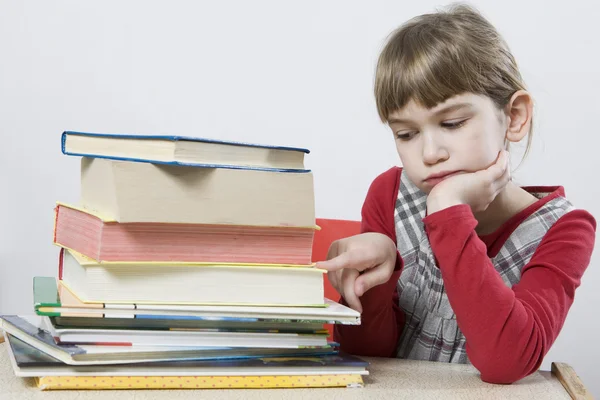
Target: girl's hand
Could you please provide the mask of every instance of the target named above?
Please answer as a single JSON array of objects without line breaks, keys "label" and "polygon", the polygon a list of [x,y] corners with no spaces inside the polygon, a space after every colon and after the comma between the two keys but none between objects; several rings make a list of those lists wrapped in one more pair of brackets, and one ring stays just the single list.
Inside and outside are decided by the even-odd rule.
[{"label": "girl's hand", "polygon": [[328,271],[328,277],[333,287],[337,290],[353,309],[362,312],[362,308],[359,297],[372,287],[385,283],[389,280],[395,268],[397,253],[396,245],[388,236],[378,233],[365,233],[333,242],[329,249],[327,257],[328,261],[318,262],[316,266]]},{"label": "girl's hand", "polygon": [[427,206],[428,214],[459,204],[468,204],[474,213],[484,211],[496,197],[506,186],[510,179],[509,154],[506,150],[502,150],[499,155],[495,163],[486,169],[477,172],[458,174],[447,179],[434,186],[427,198]]}]

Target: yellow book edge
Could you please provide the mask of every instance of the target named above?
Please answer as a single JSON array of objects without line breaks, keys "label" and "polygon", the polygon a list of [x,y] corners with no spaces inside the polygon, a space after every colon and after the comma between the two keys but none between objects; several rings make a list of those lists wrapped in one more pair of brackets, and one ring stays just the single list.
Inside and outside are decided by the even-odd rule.
[{"label": "yellow book edge", "polygon": [[[116,300],[108,301],[84,300],[71,288],[64,281],[60,280],[59,283],[64,288],[78,301],[82,303],[82,305],[76,306],[68,306],[69,308],[84,307],[85,304],[114,304],[125,305],[142,304],[165,305],[203,306],[222,306],[245,307],[271,307],[275,308],[282,307],[299,307],[322,308],[328,308],[328,303],[318,304],[279,304],[257,303],[217,303],[219,302],[207,303],[181,302],[160,302],[160,303],[144,301],[120,301]],[[39,311],[45,311],[40,306]]]},{"label": "yellow book edge", "polygon": [[[108,223],[119,223],[116,219],[106,216],[94,211],[86,209],[85,208],[58,201],[57,200],[56,205],[68,208],[85,213],[99,219],[103,222]],[[320,230],[322,229],[318,225],[306,226],[274,226],[266,225],[262,226],[256,225],[244,225],[222,224],[207,224],[205,225],[226,226],[237,226],[241,227],[264,228],[284,228],[282,229],[290,228]]]},{"label": "yellow book edge", "polygon": [[166,267],[180,266],[201,267],[211,266],[218,267],[251,267],[255,268],[259,267],[289,269],[287,268],[312,269],[323,273],[327,272],[326,270],[315,268],[316,263],[306,264],[280,264],[258,263],[234,263],[206,262],[190,262],[154,261],[146,261],[142,262],[136,261],[98,261],[59,243],[54,244],[70,252],[82,266],[100,265],[113,266],[119,265],[136,266],[147,266],[158,265]]},{"label": "yellow book edge", "polygon": [[187,377],[165,376],[119,376],[115,377],[105,376],[58,376],[36,377],[36,383],[39,389],[44,390],[121,390],[144,389],[252,389],[337,387],[363,387],[364,383],[361,374],[337,374],[335,375],[304,375],[296,376],[292,375],[270,376],[191,376]]}]

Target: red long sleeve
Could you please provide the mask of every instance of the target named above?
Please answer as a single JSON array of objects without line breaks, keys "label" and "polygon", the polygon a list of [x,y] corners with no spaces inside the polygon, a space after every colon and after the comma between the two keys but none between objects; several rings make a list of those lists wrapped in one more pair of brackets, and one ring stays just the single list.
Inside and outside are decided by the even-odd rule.
[{"label": "red long sleeve", "polygon": [[[335,340],[340,343],[341,350],[352,354],[368,356],[395,357],[398,340],[404,324],[404,315],[398,305],[398,296],[396,285],[401,271],[402,261],[398,254],[396,271],[387,283],[373,288],[366,292],[360,299],[363,309],[360,326],[335,325],[334,334]],[[398,190],[399,178],[399,168],[393,168],[378,177],[371,185],[362,209],[362,215],[361,232],[377,232],[387,235],[396,243],[396,238],[394,222],[394,208]],[[342,297],[341,303],[348,305]]]},{"label": "red long sleeve", "polygon": [[[457,317],[457,322],[467,341],[466,349],[469,359],[481,373],[482,380],[495,383],[507,383],[519,380],[537,369],[562,328],[582,276],[589,263],[595,240],[596,221],[589,213],[579,210],[573,211],[560,218],[546,234],[528,264],[523,268],[520,282],[511,288],[507,287],[495,269],[490,260],[500,249],[510,234],[525,218],[550,199],[563,194],[560,189],[513,217],[495,234],[479,238],[474,229],[477,223],[469,207],[465,205],[451,207],[428,216],[423,220],[430,243],[439,265],[450,302]],[[404,325],[404,315],[398,306],[396,283],[403,265],[398,255],[396,271],[388,283],[372,288],[360,298],[363,307],[362,326],[336,326],[335,337],[343,350],[354,354],[393,357]],[[401,168],[392,168],[378,177],[370,187],[362,211],[362,232],[382,232],[396,242],[394,214]],[[544,191],[540,188],[529,188],[531,192]]]},{"label": "red long sleeve", "polygon": [[425,226],[432,249],[438,261],[450,303],[456,315],[458,324],[466,339],[466,348],[469,359],[480,372],[482,380],[495,383],[510,383],[518,380],[537,370],[548,350],[560,332],[574,298],[575,289],[579,286],[581,277],[588,265],[594,245],[596,222],[588,212],[578,210],[570,212],[557,221],[546,234],[528,264],[523,268],[520,282],[511,289],[505,285],[489,259],[486,246],[474,231],[477,222],[467,204],[446,209],[428,216],[424,220]]}]

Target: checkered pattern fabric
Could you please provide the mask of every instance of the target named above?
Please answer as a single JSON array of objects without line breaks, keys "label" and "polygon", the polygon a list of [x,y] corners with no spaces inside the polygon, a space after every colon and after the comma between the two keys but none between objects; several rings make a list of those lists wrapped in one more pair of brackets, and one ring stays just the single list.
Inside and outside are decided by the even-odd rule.
[{"label": "checkered pattern fabric", "polygon": [[[395,221],[398,250],[404,262],[404,267],[398,282],[399,305],[406,314],[406,323],[399,341],[397,354],[398,358],[425,360],[458,363],[469,363],[465,349],[466,339],[459,329],[445,290],[443,281],[422,222],[426,211],[426,194],[419,190],[402,172],[399,191],[395,209]],[[510,236],[498,254],[491,261],[507,286],[511,287],[520,281],[522,268],[528,263],[545,234],[560,217],[573,209],[572,205],[564,198],[560,197],[550,201],[527,218]]]}]

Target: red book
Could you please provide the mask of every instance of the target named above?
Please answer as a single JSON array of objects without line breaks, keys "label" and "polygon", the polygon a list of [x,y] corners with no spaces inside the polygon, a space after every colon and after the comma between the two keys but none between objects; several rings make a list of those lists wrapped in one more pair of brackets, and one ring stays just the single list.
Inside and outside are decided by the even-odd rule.
[{"label": "red book", "polygon": [[120,223],[78,208],[58,203],[55,212],[54,243],[62,247],[74,250],[97,261],[128,261],[147,262],[158,261],[181,262],[248,263],[273,264],[311,264],[311,253],[315,227],[271,227],[224,225],[157,223]]}]

